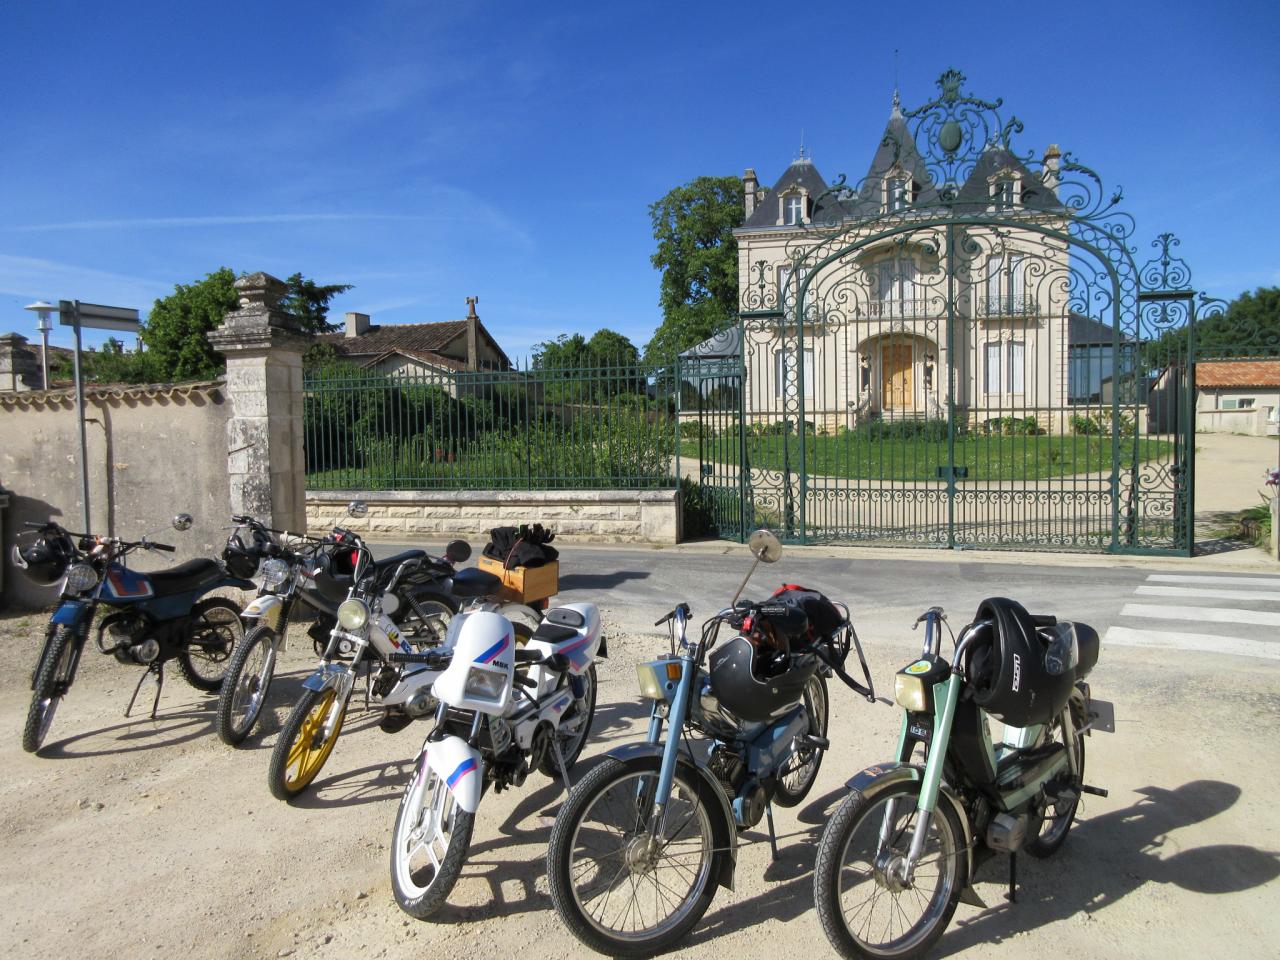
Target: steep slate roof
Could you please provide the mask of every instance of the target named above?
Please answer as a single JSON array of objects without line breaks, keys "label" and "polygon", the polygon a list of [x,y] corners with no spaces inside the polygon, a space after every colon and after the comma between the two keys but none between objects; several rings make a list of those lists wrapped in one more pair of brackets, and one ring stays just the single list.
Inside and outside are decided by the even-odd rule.
[{"label": "steep slate roof", "polygon": [[[939,194],[896,100],[883,134],[863,181],[850,185],[858,189],[857,195],[841,199],[829,196],[809,214],[813,224],[836,224],[844,220],[872,218],[883,214],[882,184],[886,174],[896,166],[911,176],[918,190],[915,203],[927,206],[939,203]],[[991,205],[989,179],[1001,170],[1010,169],[1021,181],[1021,210],[1063,213],[1064,208],[1052,191],[1044,187],[1041,178],[1030,171],[1014,154],[1004,147],[988,146],[957,193],[956,206],[962,212],[976,212]],[[791,163],[772,189],[743,223],[743,228],[778,227],[777,196],[793,185],[804,187],[815,201],[829,187],[810,159],[802,158]]]},{"label": "steep slate roof", "polygon": [[1195,372],[1196,385],[1200,388],[1216,388],[1239,387],[1243,388],[1266,387],[1280,387],[1280,360],[1252,360],[1250,361],[1227,361],[1203,362],[1196,365]]},{"label": "steep slate roof", "polygon": [[[1114,344],[1113,326],[1071,310],[1068,317],[1068,346],[1110,346]],[[1122,343],[1133,339],[1122,332],[1120,339]]]}]

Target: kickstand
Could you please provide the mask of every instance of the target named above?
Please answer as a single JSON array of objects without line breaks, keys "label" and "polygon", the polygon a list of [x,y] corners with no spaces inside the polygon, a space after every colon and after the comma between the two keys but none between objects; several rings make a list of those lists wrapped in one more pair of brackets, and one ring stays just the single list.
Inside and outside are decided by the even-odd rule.
[{"label": "kickstand", "polygon": [[371,703],[371,699],[372,669],[366,671],[365,677],[366,681],[365,696],[365,701],[364,708],[366,712],[370,709]]},{"label": "kickstand", "polygon": [[772,860],[775,862],[779,860],[779,855],[776,838],[772,808],[771,802],[766,805],[766,816],[768,828],[770,846],[772,853]]},{"label": "kickstand", "polygon": [[564,783],[566,794],[570,791],[572,786],[566,765],[563,756],[558,737],[553,734],[551,739],[551,743],[560,773]]},{"label": "kickstand", "polygon": [[1016,886],[1017,888],[1016,869],[1016,852],[1011,852],[1009,856],[1009,879],[1008,892],[1005,899],[1012,903],[1017,903]]},{"label": "kickstand", "polygon": [[129,717],[134,704],[143,684],[154,675],[156,689],[150,714],[150,719],[155,719],[157,708],[163,685],[164,674],[163,663],[153,662],[142,675],[131,697],[125,712],[125,717]]}]

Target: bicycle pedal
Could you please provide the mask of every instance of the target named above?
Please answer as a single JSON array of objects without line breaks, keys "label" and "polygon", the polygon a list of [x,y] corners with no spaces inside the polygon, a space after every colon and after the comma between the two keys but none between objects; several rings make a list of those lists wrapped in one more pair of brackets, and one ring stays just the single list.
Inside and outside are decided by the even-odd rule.
[{"label": "bicycle pedal", "polygon": [[812,733],[806,734],[801,738],[806,745],[822,750],[828,750],[830,747],[830,742],[828,738],[822,737]]},{"label": "bicycle pedal", "polygon": [[1109,796],[1108,790],[1090,785],[1082,785],[1080,789],[1084,793],[1104,798]]}]

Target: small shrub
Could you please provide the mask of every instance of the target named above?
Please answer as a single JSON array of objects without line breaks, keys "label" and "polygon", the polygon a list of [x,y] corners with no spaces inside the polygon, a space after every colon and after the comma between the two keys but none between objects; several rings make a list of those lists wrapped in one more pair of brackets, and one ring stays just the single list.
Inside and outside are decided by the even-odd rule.
[{"label": "small shrub", "polygon": [[899,420],[893,421],[873,420],[861,426],[856,432],[870,440],[893,440],[918,439],[928,442],[937,442],[946,440],[948,436],[948,421],[941,419],[927,420]]},{"label": "small shrub", "polygon": [[985,432],[990,435],[1021,436],[1032,436],[1041,435],[1045,433],[1034,416],[1021,417],[1006,416],[986,420],[984,426]]}]

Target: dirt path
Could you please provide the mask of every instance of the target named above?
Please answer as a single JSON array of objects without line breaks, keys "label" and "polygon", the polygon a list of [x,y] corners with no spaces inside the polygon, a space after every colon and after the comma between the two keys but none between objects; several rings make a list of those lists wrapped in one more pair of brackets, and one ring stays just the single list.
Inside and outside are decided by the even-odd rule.
[{"label": "dirt path", "polygon": [[[212,701],[172,677],[155,722],[120,715],[138,673],[91,651],[51,733],[47,756],[29,757],[18,748],[39,618],[0,620],[0,634],[14,666],[0,681],[0,840],[4,853],[0,955],[19,958],[413,957],[562,958],[586,953],[562,927],[548,900],[542,858],[560,790],[536,773],[523,789],[484,799],[465,876],[436,923],[410,921],[393,904],[388,879],[388,841],[402,785],[426,725],[386,736],[358,712],[313,790],[291,807],[269,797],[265,781],[269,747],[313,657],[302,642],[286,655],[266,733],[241,751],[223,746],[212,733]],[[1053,862],[1020,861],[1021,893],[1016,907],[1002,901],[1004,865],[990,864],[978,889],[992,910],[962,906],[935,956],[1036,957],[1275,956],[1280,888],[1280,819],[1275,814],[1280,668],[1259,661],[1188,654],[1172,657],[1113,647],[1092,676],[1097,694],[1116,700],[1121,731],[1089,742],[1089,780],[1110,789],[1109,799],[1090,798],[1064,850]],[[777,814],[783,857],[771,864],[762,833],[751,832],[739,856],[736,892],[723,891],[677,956],[831,956],[812,907],[811,870],[816,837],[853,771],[888,756],[898,727],[896,711],[858,701],[833,687],[832,750],[807,804]],[[659,637],[612,634],[611,659],[601,668],[600,706],[587,759],[640,735],[633,665],[662,647]],[[873,670],[882,687],[913,652],[905,625],[867,624]]]}]

